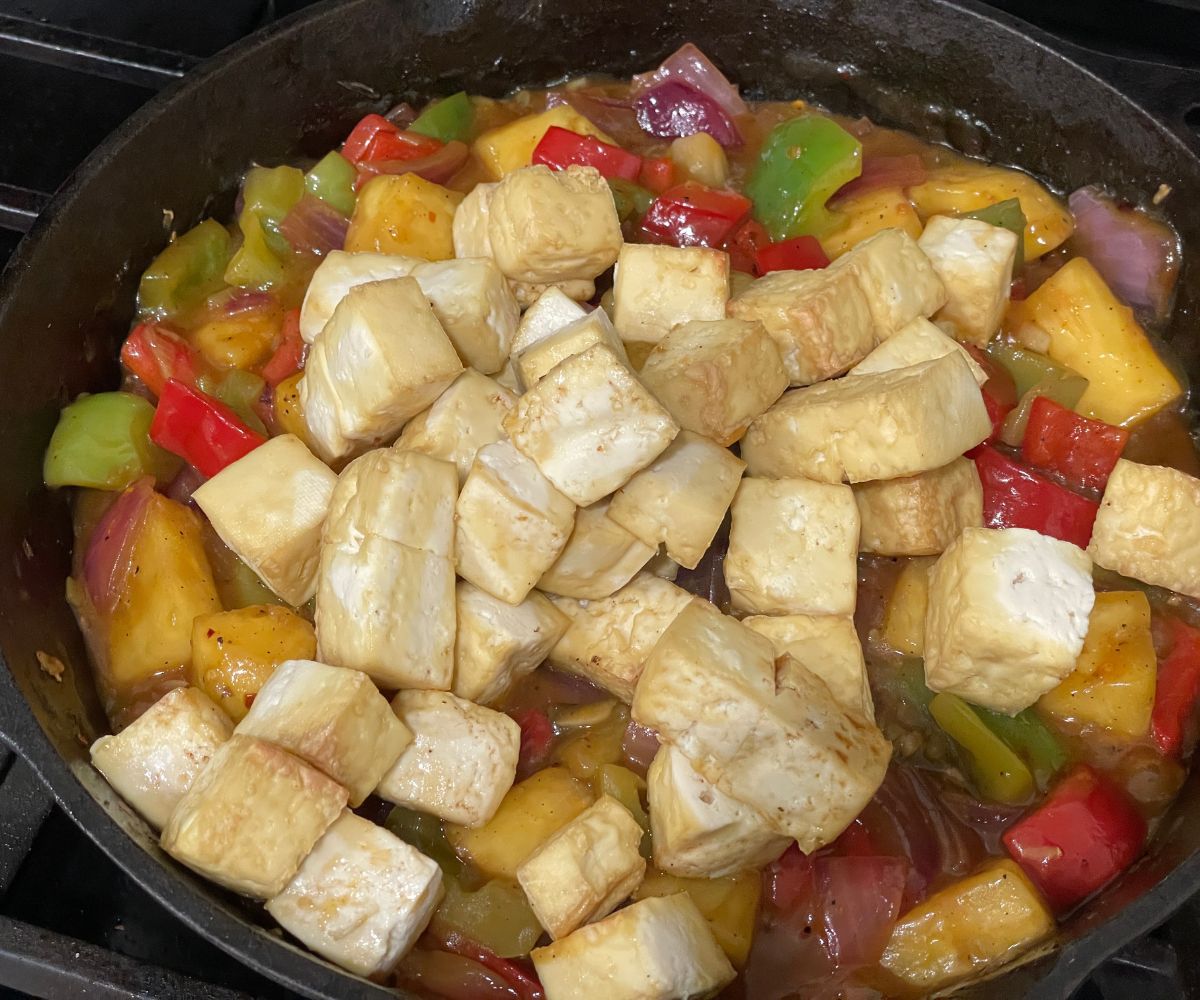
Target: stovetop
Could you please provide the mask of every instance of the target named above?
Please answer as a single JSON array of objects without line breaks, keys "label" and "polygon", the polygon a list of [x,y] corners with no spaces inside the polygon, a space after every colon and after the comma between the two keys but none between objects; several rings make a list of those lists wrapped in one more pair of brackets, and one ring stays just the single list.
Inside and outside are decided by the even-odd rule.
[{"label": "stovetop", "polygon": [[[0,999],[23,997],[183,1000],[281,1000],[294,994],[245,968],[187,928],[125,875],[57,808],[27,766],[0,744]],[[2,266],[53,190],[106,134],[149,98],[205,58],[266,23],[309,5],[313,0],[125,0],[115,3],[80,0],[0,0],[0,262]],[[1200,66],[1200,0],[993,0],[993,4],[1035,23],[1076,46],[1175,65]],[[1199,898],[1096,970],[1072,1000],[1174,1000],[1200,997],[1200,907]]]}]

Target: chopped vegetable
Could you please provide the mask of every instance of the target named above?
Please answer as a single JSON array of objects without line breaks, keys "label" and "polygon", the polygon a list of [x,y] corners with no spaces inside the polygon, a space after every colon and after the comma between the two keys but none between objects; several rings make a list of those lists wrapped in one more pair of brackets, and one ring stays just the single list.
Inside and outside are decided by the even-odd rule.
[{"label": "chopped vegetable", "polygon": [[395,835],[420,851],[438,864],[447,880],[457,878],[463,872],[463,866],[446,834],[441,820],[431,815],[403,807],[397,806],[390,811],[384,822],[384,826]]},{"label": "chopped vegetable", "polygon": [[996,362],[992,355],[975,345],[964,345],[965,348],[986,373],[988,379],[981,386],[982,395],[993,430],[987,441],[992,441],[999,437],[1008,414],[1016,407],[1019,398],[1016,391],[1015,381],[1007,367]]},{"label": "chopped vegetable", "polygon": [[999,738],[965,701],[954,695],[945,692],[935,695],[930,704],[930,710],[937,723],[968,755],[973,779],[981,795],[993,801],[1009,804],[1021,804],[1029,800],[1035,789],[1033,778],[1027,766],[1004,741]]},{"label": "chopped vegetable", "polygon": [[723,146],[729,148],[741,146],[743,140],[736,126],[717,102],[687,83],[668,80],[641,93],[633,102],[639,125],[645,132],[660,138],[675,138],[705,132]]},{"label": "chopped vegetable", "polygon": [[407,159],[373,160],[361,163],[358,168],[358,175],[355,185],[356,191],[376,176],[412,174],[437,184],[448,182],[466,162],[469,156],[469,149],[463,142],[451,141],[425,156]]},{"label": "chopped vegetable", "polygon": [[791,239],[769,244],[758,249],[755,258],[756,272],[760,275],[779,270],[803,270],[818,269],[828,266],[829,260],[822,248],[820,243],[814,236],[800,236]]},{"label": "chopped vegetable", "polygon": [[1060,474],[1069,483],[1075,486],[1102,491],[1129,438],[1128,430],[1079,416],[1046,395],[1033,400],[1022,444],[1023,456],[1035,466]]},{"label": "chopped vegetable", "polygon": [[1012,378],[1017,399],[1021,399],[1039,385],[1077,375],[1078,373],[1064,365],[1056,362],[1044,354],[996,339],[987,345],[986,355],[1004,368]]},{"label": "chopped vegetable", "polygon": [[619,763],[623,759],[622,743],[629,717],[627,709],[622,704],[617,711],[613,711],[608,718],[567,739],[556,748],[554,755],[555,763],[564,763],[575,777],[587,781],[591,780],[602,765]]},{"label": "chopped vegetable", "polygon": [[[442,937],[442,941],[448,950],[477,962],[489,970],[500,975],[516,994],[519,1000],[545,1000],[545,996],[536,978],[521,966],[497,956],[488,949],[456,932],[449,932]],[[471,1000],[476,1000],[472,994]]]},{"label": "chopped vegetable", "polygon": [[279,233],[295,252],[321,256],[343,247],[349,224],[347,217],[316,196],[306,193],[292,208],[280,224]]},{"label": "chopped vegetable", "polygon": [[272,399],[272,410],[275,422],[281,432],[293,434],[308,445],[308,434],[299,393],[299,384],[304,372],[298,372],[280,382],[275,387]]},{"label": "chopped vegetable", "polygon": [[928,178],[928,170],[918,153],[897,155],[863,156],[861,176],[846,184],[835,193],[834,197],[838,200],[860,198],[864,195],[883,189],[903,189],[924,183]]},{"label": "chopped vegetable", "polygon": [[626,151],[617,146],[602,142],[592,136],[581,135],[553,125],[545,133],[533,151],[532,160],[533,164],[542,164],[561,171],[572,164],[593,167],[607,178],[620,178],[632,183],[638,179],[642,165],[642,158]]},{"label": "chopped vegetable", "polygon": [[729,255],[729,264],[731,271],[753,276],[757,275],[756,257],[760,248],[770,245],[770,238],[762,224],[751,218],[745,221],[727,240],[724,247]]},{"label": "chopped vegetable", "polygon": [[438,139],[412,132],[405,132],[392,122],[377,114],[368,114],[354,127],[344,143],[341,152],[342,157],[354,165],[374,161],[393,161],[410,160],[428,156],[438,151],[442,144]]},{"label": "chopped vegetable", "polygon": [[291,247],[280,231],[281,224],[305,193],[305,182],[303,173],[295,167],[280,166],[274,168],[254,167],[247,173],[242,186],[242,219],[248,213],[256,218],[261,225],[267,245],[277,257],[284,258],[290,253]]},{"label": "chopped vegetable", "polygon": [[1147,830],[1145,821],[1127,796],[1088,765],[1078,765],[1063,778],[1042,804],[1003,833],[1003,844],[1057,912],[1069,910],[1129,866],[1142,851]]},{"label": "chopped vegetable", "polygon": [[735,967],[742,967],[747,959],[753,937],[761,889],[761,880],[757,872],[746,872],[715,879],[688,878],[650,871],[632,896],[636,900],[686,892],[703,915],[722,949]]},{"label": "chopped vegetable", "polygon": [[622,222],[630,221],[639,222],[654,200],[654,193],[639,185],[619,178],[609,178],[609,185],[612,190],[618,217]]},{"label": "chopped vegetable", "polygon": [[1090,538],[1098,507],[1096,502],[1080,496],[1013,461],[991,446],[984,446],[976,450],[973,456],[983,487],[984,521],[986,526],[996,528],[1018,527],[1031,529],[1085,548]]},{"label": "chopped vegetable", "polygon": [[265,289],[281,284],[284,274],[282,261],[273,249],[263,225],[258,216],[250,211],[244,209],[237,222],[242,235],[242,243],[229,261],[224,273],[224,281],[228,284],[244,287]]},{"label": "chopped vegetable", "polygon": [[665,157],[647,157],[643,159],[638,181],[641,185],[655,194],[661,194],[676,184],[678,171],[673,160]]},{"label": "chopped vegetable", "polygon": [[901,188],[880,188],[848,197],[839,197],[831,204],[835,220],[830,229],[819,234],[822,247],[832,260],[840,257],[868,238],[884,230],[893,228],[902,230],[915,240],[921,236],[923,227],[915,208]]},{"label": "chopped vegetable", "polygon": [[211,477],[264,442],[266,438],[247,427],[230,407],[177,381],[169,380],[165,388],[151,424],[150,435],[154,442],[183,458],[205,475]]},{"label": "chopped vegetable", "polygon": [[651,204],[641,223],[641,230],[651,241],[682,247],[695,246],[720,247],[746,216],[750,209],[750,201],[741,195],[728,191],[717,191],[692,182],[686,182],[664,192]]},{"label": "chopped vegetable", "polygon": [[221,288],[230,250],[230,237],[225,228],[213,220],[205,220],[169,244],[152,262],[143,274],[138,287],[138,314],[162,317],[183,312],[200,304],[211,294]]},{"label": "chopped vegetable", "polygon": [[1027,764],[1033,775],[1039,790],[1044,790],[1049,782],[1067,761],[1066,752],[1060,740],[1032,709],[1026,709],[1011,717],[979,706],[971,706],[973,710],[993,732]]},{"label": "chopped vegetable", "polygon": [[1024,236],[1027,226],[1026,218],[1018,198],[1012,198],[981,209],[964,213],[964,217],[978,220],[994,226],[1007,229],[1019,237],[1014,265],[1014,272],[1024,264]]},{"label": "chopped vegetable", "polygon": [[688,42],[670,56],[653,72],[634,76],[633,81],[637,89],[646,89],[666,80],[685,82],[717,103],[730,118],[748,113],[748,107],[740,96],[738,90],[693,43]]},{"label": "chopped vegetable", "polygon": [[371,179],[360,191],[345,243],[348,252],[377,252],[419,257],[429,260],[446,260],[454,257],[452,226],[455,211],[463,196],[411,173],[395,176],[383,175]]},{"label": "chopped vegetable", "polygon": [[226,404],[251,430],[266,437],[266,428],[256,409],[265,388],[264,379],[250,372],[233,368],[218,379],[205,376],[198,380],[196,387],[203,393]]},{"label": "chopped vegetable", "polygon": [[898,576],[885,606],[881,632],[881,637],[886,646],[898,653],[908,656],[921,657],[924,652],[924,622],[928,600],[928,574],[934,560],[922,557],[908,560]]},{"label": "chopped vegetable", "polygon": [[455,933],[478,943],[503,959],[526,955],[536,944],[542,933],[542,929],[524,893],[517,884],[501,879],[492,879],[474,891],[467,891],[455,877],[445,880],[445,896],[434,915],[432,925],[435,934],[445,936],[449,933]]},{"label": "chopped vegetable", "polygon": [[605,763],[598,768],[592,778],[593,787],[597,798],[604,795],[612,796],[625,807],[644,830],[649,830],[649,818],[643,803],[646,791],[646,781],[629,769],[613,763]]},{"label": "chopped vegetable", "polygon": [[353,212],[356,200],[355,187],[357,173],[353,165],[337,151],[332,151],[327,154],[305,174],[304,183],[308,192],[325,202],[342,215],[348,216]]},{"label": "chopped vegetable", "polygon": [[469,97],[465,92],[461,91],[427,106],[409,127],[409,131],[434,138],[447,143],[453,141],[466,142],[470,137],[474,122],[474,109]]},{"label": "chopped vegetable", "polygon": [[506,174],[531,164],[533,152],[549,128],[556,126],[579,134],[592,136],[606,143],[615,144],[611,138],[568,104],[563,104],[538,114],[528,115],[484,132],[473,141],[472,148],[492,180],[498,180]]},{"label": "chopped vegetable", "polygon": [[514,717],[521,730],[521,738],[518,769],[518,773],[522,775],[530,774],[544,766],[548,761],[555,735],[553,726],[546,714],[536,709],[527,709]]},{"label": "chopped vegetable", "polygon": [[1184,749],[1186,736],[1191,736],[1190,725],[1200,693],[1200,631],[1173,617],[1167,617],[1166,622],[1170,640],[1170,649],[1159,670],[1151,721],[1153,742],[1163,755],[1180,756]]},{"label": "chopped vegetable", "polygon": [[712,188],[720,188],[726,186],[729,170],[728,161],[722,146],[706,132],[697,132],[691,135],[675,139],[670,148],[670,160],[680,172],[685,180],[692,180]]},{"label": "chopped vegetable", "polygon": [[121,349],[121,361],[130,372],[138,377],[155,396],[160,396],[168,379],[175,379],[186,384],[194,384],[197,373],[197,364],[192,349],[182,337],[167,328],[157,324],[142,323],[135,327],[126,339]]},{"label": "chopped vegetable", "polygon": [[204,360],[216,369],[248,369],[256,367],[270,356],[273,342],[280,329],[282,316],[273,305],[267,309],[243,311],[232,315],[222,315],[203,324],[192,333],[192,340]]}]

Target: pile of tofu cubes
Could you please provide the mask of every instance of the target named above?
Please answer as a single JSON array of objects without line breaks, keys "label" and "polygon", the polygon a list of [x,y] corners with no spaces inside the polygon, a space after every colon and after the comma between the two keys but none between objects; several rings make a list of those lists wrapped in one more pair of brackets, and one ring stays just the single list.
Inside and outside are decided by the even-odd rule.
[{"label": "pile of tofu cubes", "polygon": [[[309,438],[275,437],[198,488],[194,498],[222,539],[284,600],[299,607],[314,597],[319,661],[287,661],[276,670],[237,729],[196,689],[175,690],[119,735],[98,741],[93,759],[119,792],[158,828],[167,853],[221,885],[261,900],[284,929],[318,953],[362,976],[388,972],[426,926],[443,890],[436,863],[349,810],[371,794],[456,824],[479,827],[492,817],[515,780],[519,727],[492,705],[542,662],[587,679],[625,702],[662,743],[647,776],[654,865],[676,875],[714,877],[769,863],[794,841],[807,853],[837,838],[882,782],[892,749],[877,727],[855,624],[857,554],[942,555],[933,574],[927,664],[930,685],[1007,712],[1022,709],[1071,669],[1084,637],[1092,596],[1086,553],[1028,531],[983,529],[980,479],[964,454],[990,434],[978,367],[960,345],[990,339],[1006,304],[1017,237],[974,220],[932,219],[921,241],[886,229],[819,271],[769,273],[731,296],[727,254],[713,249],[624,244],[608,184],[592,169],[533,166],[473,189],[452,222],[456,260],[430,261],[371,253],[330,253],[311,280],[300,328],[311,349],[300,392]],[[548,998],[708,996],[735,973],[687,895],[625,903],[644,877],[640,827],[615,799],[603,798],[534,851],[517,875],[552,942],[532,953]],[[728,515],[732,521],[724,569],[734,615],[674,585],[671,568],[697,566]],[[615,264],[611,313],[583,304]]]}]

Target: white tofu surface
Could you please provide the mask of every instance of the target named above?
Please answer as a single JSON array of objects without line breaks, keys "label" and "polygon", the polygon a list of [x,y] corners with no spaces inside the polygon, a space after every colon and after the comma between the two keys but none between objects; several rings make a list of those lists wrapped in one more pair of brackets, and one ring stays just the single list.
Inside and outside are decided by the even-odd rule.
[{"label": "white tofu surface", "polygon": [[947,299],[937,318],[953,323],[958,339],[984,347],[998,329],[1008,304],[1018,242],[1017,233],[975,219],[934,216],[927,220],[919,245],[932,263],[947,291]]},{"label": "white tofu surface", "polygon": [[607,515],[612,501],[606,499],[576,511],[574,528],[566,546],[555,562],[538,581],[538,588],[548,593],[580,600],[594,600],[608,597],[627,584],[656,554],[657,546],[645,544]]},{"label": "white tofu surface", "polygon": [[489,235],[490,205],[498,183],[477,183],[466,195],[455,210],[452,226],[452,237],[456,258],[489,258],[493,256]]},{"label": "white tofu surface", "polygon": [[987,373],[960,344],[927,319],[917,318],[887,338],[862,361],[848,372],[848,376],[865,375],[907,367],[944,356],[951,353],[959,353],[966,361],[979,385],[987,381]]},{"label": "white tofu surface", "polygon": [[493,261],[486,257],[469,258],[420,263],[412,272],[463,363],[484,374],[491,374],[500,370],[507,359],[520,315],[518,304],[507,281]]},{"label": "white tofu surface", "polygon": [[974,462],[961,456],[943,467],[909,477],[858,484],[853,489],[861,520],[859,551],[890,556],[938,555],[956,539],[966,527],[981,527],[983,523],[983,496],[981,483]]},{"label": "white tofu surface", "polygon": [[511,353],[516,354],[588,315],[587,311],[576,301],[555,285],[551,285],[528,307],[521,317],[511,345]]},{"label": "white tofu surface", "polygon": [[328,253],[315,270],[307,288],[300,313],[300,332],[303,340],[311,345],[316,340],[335,309],[352,287],[370,282],[411,275],[414,269],[425,261],[420,258],[369,252],[354,253],[336,250]]},{"label": "white tofu surface", "polygon": [[524,392],[534,386],[559,363],[597,344],[605,344],[627,367],[630,359],[607,314],[602,309],[597,309],[516,353],[514,357],[514,369]]},{"label": "white tofu surface", "polygon": [[907,232],[890,227],[860,243],[833,263],[829,270],[853,272],[863,289],[878,339],[885,339],[917,318],[931,316],[946,303],[947,293],[940,276],[920,245]]},{"label": "white tofu surface", "polygon": [[729,293],[729,262],[727,253],[703,247],[680,248],[645,244],[625,244],[621,249],[614,274],[614,323],[622,339],[628,342],[658,343],[675,325],[700,320],[714,321],[724,319]]}]

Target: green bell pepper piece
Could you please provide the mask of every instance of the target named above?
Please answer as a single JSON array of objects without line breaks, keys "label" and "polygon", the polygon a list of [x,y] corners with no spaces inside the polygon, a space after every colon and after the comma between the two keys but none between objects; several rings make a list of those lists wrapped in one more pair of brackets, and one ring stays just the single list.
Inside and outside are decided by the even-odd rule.
[{"label": "green bell pepper piece", "polygon": [[973,710],[996,735],[1025,761],[1030,768],[1039,788],[1046,789],[1052,778],[1066,763],[1067,755],[1057,736],[1037,715],[1032,709],[1027,709],[1012,717],[977,706],[972,706]]},{"label": "green bell pepper piece", "polygon": [[164,317],[192,308],[223,287],[223,272],[229,259],[230,237],[226,229],[214,220],[206,220],[170,243],[151,263],[140,279],[138,291],[138,310],[140,314]]},{"label": "green bell pepper piece", "polygon": [[307,172],[304,177],[304,186],[312,194],[346,216],[352,215],[356,202],[356,195],[354,187],[357,176],[357,170],[338,151],[331,151]]},{"label": "green bell pepper piece", "polygon": [[965,701],[954,695],[945,692],[935,695],[930,703],[931,714],[940,727],[967,755],[972,778],[981,795],[990,800],[1013,805],[1026,803],[1034,793],[1034,781],[1028,767],[985,723]]},{"label": "green bell pepper piece", "polygon": [[1013,378],[1018,398],[1022,397],[1035,386],[1051,378],[1061,379],[1067,376],[1078,376],[1075,371],[1054,361],[1045,355],[998,340],[994,340],[985,348],[988,355],[1005,369]]},{"label": "green bell pepper piece", "polygon": [[1027,220],[1018,198],[1011,198],[972,212],[965,213],[964,217],[978,220],[997,227],[1008,229],[1018,237],[1014,270],[1021,267],[1024,262],[1024,238],[1027,225]]},{"label": "green bell pepper piece", "polygon": [[384,822],[385,828],[436,862],[448,879],[456,878],[463,872],[463,866],[445,835],[441,821],[435,817],[398,806],[391,810]]},{"label": "green bell pepper piece", "polygon": [[1002,426],[1000,434],[1001,440],[1013,447],[1019,447],[1022,443],[1034,401],[1040,396],[1045,396],[1069,409],[1074,409],[1088,387],[1090,381],[1068,369],[1064,369],[1064,373],[1051,375],[1031,388],[1020,400],[1017,407],[1008,414]]},{"label": "green bell pepper piece", "polygon": [[434,138],[443,142],[458,141],[468,141],[474,122],[474,109],[468,96],[465,92],[460,91],[425,108],[409,127],[410,131]]},{"label": "green bell pepper piece", "polygon": [[261,434],[267,435],[267,430],[263,422],[253,408],[253,404],[261,397],[265,384],[261,377],[250,372],[234,368],[218,378],[206,374],[197,379],[197,387],[203,392],[219,400],[227,405],[251,428]]},{"label": "green bell pepper piece", "polygon": [[43,476],[48,487],[76,486],[104,490],[121,490],[143,476],[149,475],[161,482],[170,478],[181,466],[181,460],[155,445],[148,436],[155,409],[144,397],[122,392],[106,392],[82,397],[63,409],[44,457]]},{"label": "green bell pepper piece", "polygon": [[484,946],[503,959],[526,955],[541,936],[542,928],[523,891],[518,885],[501,879],[489,881],[476,891],[467,891],[455,878],[444,881],[445,895],[432,920],[435,933],[453,930]]},{"label": "green bell pepper piece", "polygon": [[656,197],[651,191],[635,183],[622,178],[609,178],[608,182],[613,194],[618,216],[621,222],[640,219],[644,215]]},{"label": "green bell pepper piece", "polygon": [[292,252],[291,246],[278,230],[281,222],[305,193],[305,177],[299,169],[287,165],[273,168],[253,167],[247,172],[242,186],[243,216],[248,212],[257,217],[264,233],[267,244],[278,257],[285,258]]},{"label": "green bell pepper piece", "polygon": [[830,119],[813,113],[785,121],[774,127],[766,138],[757,163],[745,188],[745,194],[753,200],[753,216],[765,226],[772,239],[778,241],[802,235],[818,235],[829,230],[836,223],[836,216],[826,208],[826,203],[835,192],[862,173],[862,146],[858,140]]},{"label": "green bell pepper piece", "polygon": [[284,275],[283,263],[269,245],[264,227],[256,214],[248,210],[244,210],[237,221],[243,236],[243,242],[230,260],[224,275],[225,284],[264,289],[269,288],[282,282]]}]

